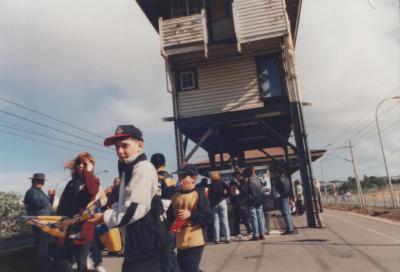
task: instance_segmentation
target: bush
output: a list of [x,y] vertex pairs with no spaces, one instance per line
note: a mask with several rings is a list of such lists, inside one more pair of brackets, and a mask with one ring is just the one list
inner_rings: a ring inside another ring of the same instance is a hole
[[31,227],[25,223],[21,218],[22,215],[26,215],[26,211],[21,196],[15,193],[0,192],[0,238],[7,238],[31,233]]

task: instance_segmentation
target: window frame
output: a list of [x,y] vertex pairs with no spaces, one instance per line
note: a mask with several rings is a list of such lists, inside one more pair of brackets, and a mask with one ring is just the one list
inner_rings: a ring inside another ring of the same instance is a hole
[[[176,82],[177,83],[176,86],[178,91],[187,91],[194,90],[198,89],[197,74],[197,70],[193,68],[194,69],[188,69],[177,71]],[[184,87],[183,84],[183,78],[182,76],[186,74],[191,74],[192,76],[193,81],[193,85],[189,87]]]

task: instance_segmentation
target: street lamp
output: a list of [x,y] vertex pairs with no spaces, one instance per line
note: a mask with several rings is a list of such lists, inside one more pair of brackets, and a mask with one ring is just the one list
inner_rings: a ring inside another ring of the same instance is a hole
[[400,96],[397,96],[393,97],[387,98],[381,101],[378,105],[375,112],[375,118],[377,126],[380,144],[384,162],[388,182],[391,195],[392,203],[394,208],[398,208],[399,206],[399,204],[396,196],[394,193],[392,185],[391,179],[388,168],[386,160],[382,139],[380,128],[378,120],[378,111],[380,106],[386,101],[396,99],[400,99]]

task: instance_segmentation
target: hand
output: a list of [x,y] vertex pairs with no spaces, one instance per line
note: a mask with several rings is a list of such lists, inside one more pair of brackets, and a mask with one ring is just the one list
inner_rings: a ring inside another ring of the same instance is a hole
[[91,162],[87,161],[89,162],[86,162],[86,171],[89,172],[93,172],[94,166]]
[[178,218],[185,220],[191,217],[191,212],[189,210],[185,209],[184,210],[182,209],[180,210],[179,210],[178,214]]
[[105,194],[111,194],[113,190],[112,186],[108,186],[110,187],[107,187],[104,191]]
[[92,218],[88,219],[89,220],[85,221],[91,224],[96,225],[103,223],[104,221],[103,213],[97,213],[95,214],[94,214]]

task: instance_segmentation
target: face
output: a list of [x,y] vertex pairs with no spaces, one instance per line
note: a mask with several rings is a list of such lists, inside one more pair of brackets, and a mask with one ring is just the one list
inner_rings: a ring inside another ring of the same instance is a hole
[[119,140],[115,143],[116,153],[119,159],[122,160],[127,159],[133,156],[138,155],[140,154],[143,148],[144,144],[143,142],[132,138],[128,138],[120,140]]
[[195,187],[195,183],[197,179],[197,176],[184,175],[180,177],[180,181],[181,187],[183,191],[187,191],[191,190]]
[[35,181],[33,182],[33,186],[40,189],[44,186],[44,181],[40,180]]
[[88,165],[90,164],[94,165],[93,164],[88,158],[83,158],[81,162],[79,164],[75,166],[75,170],[77,174],[81,176],[82,175],[83,175],[84,168],[85,169],[87,169]]

